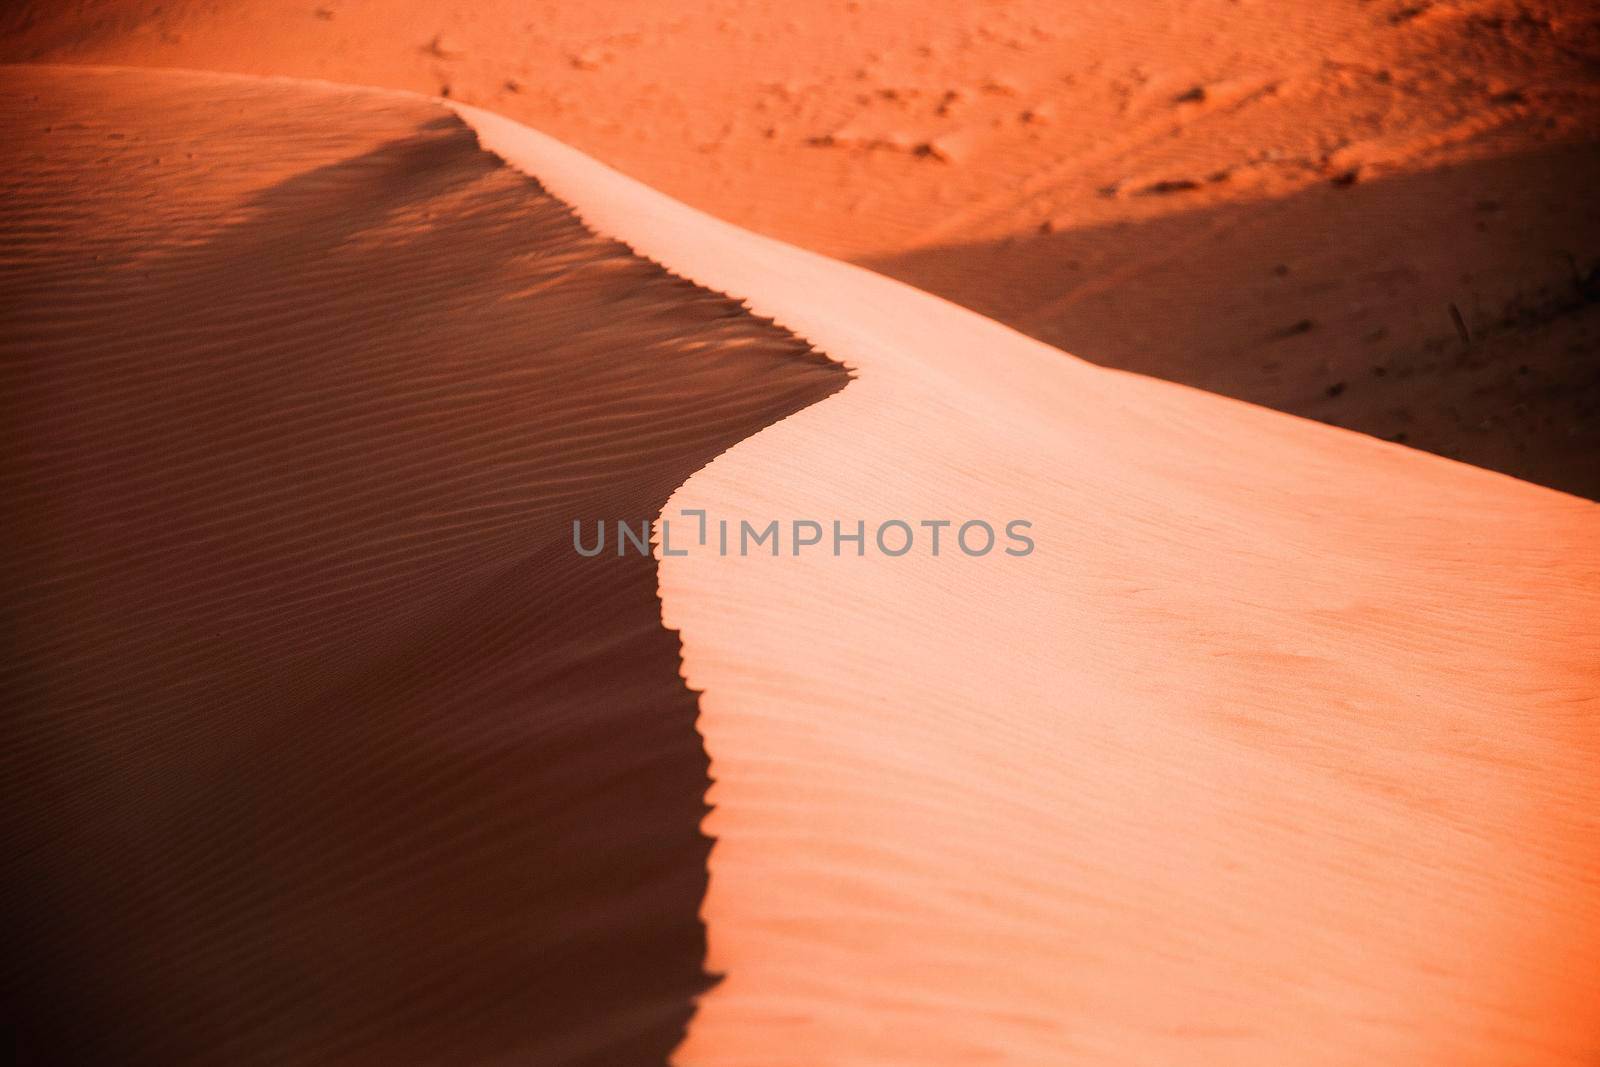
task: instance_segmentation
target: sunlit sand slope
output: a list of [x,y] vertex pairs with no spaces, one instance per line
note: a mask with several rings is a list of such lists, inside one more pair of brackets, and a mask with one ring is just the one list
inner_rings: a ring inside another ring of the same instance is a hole
[[573,518],[650,518],[689,473],[741,438],[844,385],[845,373],[778,329],[593,235],[541,187],[484,152],[457,116],[424,100],[311,85],[186,75],[9,68],[0,73],[0,124],[5,144],[0,270],[6,407],[4,580],[11,603],[3,831],[8,977],[23,1058],[32,1063],[661,1063],[704,987],[705,762],[673,635],[661,627],[655,562],[647,556],[577,558],[569,542]]
[[[1600,640],[1600,507],[1571,497],[1357,435],[1159,382],[1095,368],[925,293],[732,228],[674,203],[515,123],[461,107],[487,145],[570,201],[589,224],[698,282],[743,299],[859,373],[848,388],[722,454],[672,495],[665,518],[702,508],[714,522],[866,521],[868,544],[723,556],[704,549],[661,559],[664,618],[680,632],[713,768],[708,966],[727,978],[703,997],[676,1062],[688,1064],[1091,1063],[1590,1063],[1600,1047]],[[1031,520],[1032,555],[965,557],[946,539],[936,559],[925,528],[909,555],[886,557],[871,532],[888,520]]]

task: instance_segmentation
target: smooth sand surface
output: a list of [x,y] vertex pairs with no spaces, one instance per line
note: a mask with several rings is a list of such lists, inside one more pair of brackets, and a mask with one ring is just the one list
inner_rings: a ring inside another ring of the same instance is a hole
[[859,373],[847,389],[741,443],[689,478],[667,505],[763,526],[772,517],[1032,520],[1038,549],[1028,558],[909,555],[662,558],[663,618],[680,633],[712,765],[709,966],[727,977],[703,998],[677,1063],[1587,1063],[1600,1048],[1600,783],[1592,772],[1600,752],[1600,646],[1588,621],[1600,616],[1600,506],[1434,457],[1159,382],[1097,369],[920,291],[712,221],[507,120],[461,108],[488,146],[568,200],[588,223],[693,280],[740,298]]
[[[189,75],[9,69],[5,116],[19,144],[8,185],[8,391],[24,400],[6,486],[28,515],[7,555],[20,618],[7,881],[28,907],[13,977],[27,978],[34,1047],[149,1062],[661,1062],[684,1064],[1590,1062],[1600,1046],[1600,782],[1596,782],[1600,506],[1363,436],[1088,364],[929,294],[704,217],[529,129],[477,109],[336,88]],[[565,538],[569,518],[706,509],[714,519],[1031,519],[1032,556],[863,556],[577,558]]]
[[1173,380],[1346,427],[1594,498],[1600,491],[1600,273],[1600,24],[1587,0],[819,0],[707,0],[690,6],[650,0],[229,0],[22,0],[0,15],[0,59],[165,66],[319,78],[439,94],[522,121],[718,218],[906,280],[1094,362]]

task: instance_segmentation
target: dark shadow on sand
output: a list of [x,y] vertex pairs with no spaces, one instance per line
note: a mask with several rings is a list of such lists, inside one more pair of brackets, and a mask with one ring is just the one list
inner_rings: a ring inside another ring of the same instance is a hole
[[1364,432],[1585,496],[1600,493],[1600,272],[1600,142],[1375,179],[1324,181],[1286,198],[1189,209],[1207,182],[1180,183],[1150,202],[1171,209],[1145,221],[1026,234],[974,245],[946,246],[868,260],[865,265],[956,301],[1093,362],[1176,381]]
[[[700,911],[711,841],[701,832],[709,770],[674,633],[662,628],[653,558],[576,555],[570,541],[573,519],[651,519],[688,475],[749,434],[844,387],[846,372],[780,329],[586,231],[566,207],[483,152],[461,122],[428,105],[247,82],[190,82],[159,75],[56,75],[31,86],[49,105],[12,98],[3,126],[37,151],[9,160],[13,258],[5,268],[6,497],[18,520],[5,541],[11,620],[4,885],[18,1050],[26,1063],[664,1063],[709,984]],[[104,206],[137,173],[146,213],[107,230]],[[274,176],[244,197],[216,192],[259,166]]]

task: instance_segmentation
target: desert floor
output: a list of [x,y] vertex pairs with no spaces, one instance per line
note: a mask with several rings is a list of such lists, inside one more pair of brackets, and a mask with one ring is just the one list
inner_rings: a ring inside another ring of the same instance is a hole
[[776,3],[727,0],[688,5],[632,0],[588,5],[538,0],[241,0],[237,3],[23,2],[0,18],[0,60],[129,64],[306,77],[418,91],[489,108],[551,134],[665,193],[750,229],[907,280],[1097,363],[1156,375],[1379,436],[1588,496],[1600,495],[1600,340],[1594,304],[1600,289],[1600,199],[1590,193],[1600,161],[1600,24],[1583,0],[1307,0],[1135,0],[1114,4],[1043,0]]

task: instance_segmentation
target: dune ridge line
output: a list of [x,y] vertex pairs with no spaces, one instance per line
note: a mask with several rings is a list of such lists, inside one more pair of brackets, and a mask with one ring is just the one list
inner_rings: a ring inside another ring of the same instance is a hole
[[1600,912],[1592,859],[1600,853],[1600,792],[1589,770],[1600,753],[1600,642],[1583,621],[1600,613],[1600,507],[1578,498],[1339,429],[1083,362],[909,287],[717,222],[509,120],[453,103],[497,154],[545,183],[592,225],[688,278],[739,298],[856,371],[851,387],[740,442],[683,482],[666,506],[761,522],[770,516],[1023,514],[1034,520],[1040,549],[1026,560],[662,558],[662,615],[678,632],[712,767],[710,880],[704,910],[716,987],[705,994],[674,1061],[685,1064],[1192,1062],[1196,1042],[1232,1063],[1584,1063],[1600,1022],[1588,991],[1600,977]]

